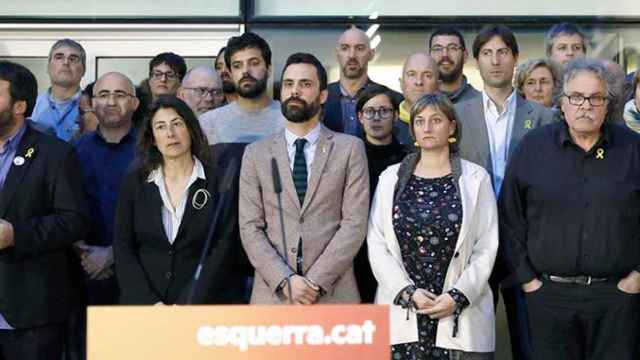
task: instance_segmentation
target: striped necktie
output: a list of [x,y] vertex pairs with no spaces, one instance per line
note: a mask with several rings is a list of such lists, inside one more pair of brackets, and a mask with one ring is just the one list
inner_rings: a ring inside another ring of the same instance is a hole
[[307,140],[303,138],[298,138],[294,143],[296,147],[296,151],[294,159],[293,170],[292,172],[293,180],[300,203],[302,206],[306,194],[307,186],[307,166],[304,151],[304,147],[307,142]]

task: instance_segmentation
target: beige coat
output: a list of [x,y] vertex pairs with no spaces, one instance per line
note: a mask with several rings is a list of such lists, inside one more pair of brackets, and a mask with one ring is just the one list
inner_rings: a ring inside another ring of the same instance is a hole
[[[322,127],[312,165],[304,203],[300,206],[292,178],[284,132],[247,146],[243,159],[240,177],[239,214],[240,233],[243,246],[256,271],[251,304],[277,304],[283,302],[276,294],[276,287],[295,269],[298,239],[302,239],[303,265],[304,275],[322,287],[326,294],[319,299],[319,303],[359,303],[360,299],[352,267],[354,258],[365,238],[369,201],[369,181],[366,155],[362,141],[352,136],[336,133]],[[271,158],[277,159],[283,189],[282,200],[286,237],[288,249],[283,249],[276,195],[273,190]],[[283,256],[287,256],[291,269],[286,266]]]
[[[463,209],[463,219],[455,250],[457,256],[453,257],[446,274],[443,293],[457,287],[468,299],[471,304],[463,310],[459,319],[459,330],[457,337],[453,337],[453,316],[441,319],[438,324],[436,346],[443,348],[474,352],[493,352],[495,348],[495,320],[492,294],[488,282],[494,263],[498,245],[498,223],[496,203],[489,176],[483,168],[468,161],[461,160],[461,174],[458,185]],[[402,289],[413,283],[403,266],[401,253],[392,223],[392,213],[394,190],[398,177],[398,164],[386,169],[381,175],[372,205],[367,241],[370,261],[373,272],[379,284],[376,296],[376,304],[390,304],[390,326],[391,344],[414,342],[418,340],[417,318],[415,312],[411,312],[408,321],[406,311],[397,305],[393,305],[393,301]]]

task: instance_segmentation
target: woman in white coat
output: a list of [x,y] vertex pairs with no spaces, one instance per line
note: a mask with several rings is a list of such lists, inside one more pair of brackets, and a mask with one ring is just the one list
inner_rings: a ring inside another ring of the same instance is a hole
[[416,141],[417,153],[408,155],[400,164],[390,166],[381,174],[372,205],[367,239],[369,258],[373,272],[379,284],[375,303],[390,305],[390,327],[392,359],[493,359],[495,346],[495,319],[492,295],[488,282],[493,266],[498,246],[498,226],[496,203],[489,176],[483,168],[458,157],[457,153],[461,132],[452,104],[443,94],[423,96],[411,109],[410,129]]

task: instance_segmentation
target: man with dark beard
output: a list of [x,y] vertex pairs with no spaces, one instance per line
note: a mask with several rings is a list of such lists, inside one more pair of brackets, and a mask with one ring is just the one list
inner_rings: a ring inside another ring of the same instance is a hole
[[[271,304],[360,303],[360,298],[353,271],[353,260],[365,237],[369,203],[369,180],[366,157],[363,142],[357,138],[333,132],[320,124],[321,108],[328,96],[326,71],[312,54],[299,53],[289,56],[283,71],[281,93],[283,112],[287,120],[284,131],[248,146],[243,159],[240,180],[239,220],[242,243],[255,269],[256,279],[251,298],[251,304]],[[289,244],[284,249],[281,237],[276,195],[273,191],[272,159],[276,160],[282,184],[282,214]]]
[[436,29],[431,35],[427,44],[430,54],[437,64],[440,78],[440,91],[444,93],[454,104],[461,101],[471,98],[481,93],[470,85],[463,73],[463,68],[468,58],[468,54],[463,36],[457,29],[449,27],[442,27]]
[[[234,163],[233,159],[237,159],[238,167],[229,171],[239,172],[239,164],[246,145],[283,130],[285,121],[280,108],[280,103],[271,99],[267,92],[267,81],[271,73],[271,50],[266,41],[254,33],[248,32],[228,40],[224,55],[226,68],[230,69],[230,75],[238,96],[236,100],[226,105],[203,114],[199,119],[203,130],[213,148],[213,161],[223,171],[228,171],[228,167]],[[234,242],[238,247],[238,256],[237,263],[233,268],[234,274],[229,279],[227,295],[230,302],[245,303],[249,300],[253,269],[240,247],[240,239]],[[232,188],[237,197],[238,185],[237,181]]]
[[219,51],[215,59],[214,69],[220,74],[223,84],[223,90],[225,97],[225,103],[227,104],[232,102],[236,100],[238,96],[236,92],[235,87],[232,80],[230,75],[230,71],[225,62],[224,56],[227,47],[222,47]]
[[[364,134],[356,113],[357,98],[365,88],[377,83],[373,82],[368,76],[368,63],[374,58],[374,51],[370,46],[369,39],[364,31],[352,26],[342,34],[338,40],[336,50],[340,71],[340,80],[328,85],[328,97],[325,108],[324,123],[329,129],[359,137]],[[399,104],[403,99],[401,93],[394,92],[394,98]]]
[[267,92],[267,82],[271,72],[271,51],[266,41],[254,33],[248,32],[229,40],[224,54],[226,66],[230,69],[232,79],[238,95],[237,101],[204,114],[199,118],[201,126],[211,145],[222,143],[250,143],[276,133],[283,129],[284,122],[279,103],[271,99]]
[[[84,238],[91,222],[86,198],[81,180],[80,168],[74,149],[68,144],[50,135],[37,131],[26,117],[32,112],[37,96],[37,83],[33,74],[23,66],[1,60],[0,68],[0,359],[13,360],[33,360],[62,359],[64,340],[64,324],[68,318],[72,304],[76,302],[70,263],[71,247],[73,243]],[[68,56],[63,62],[69,62]]]

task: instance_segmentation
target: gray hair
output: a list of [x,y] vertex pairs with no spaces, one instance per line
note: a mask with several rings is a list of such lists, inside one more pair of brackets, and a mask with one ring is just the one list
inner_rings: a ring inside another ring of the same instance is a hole
[[554,40],[557,36],[564,35],[579,35],[582,39],[582,45],[586,56],[587,50],[587,45],[588,39],[585,32],[581,29],[578,25],[570,23],[562,23],[552,26],[546,34],[544,42],[547,57],[551,55]]
[[526,81],[534,70],[539,67],[544,67],[548,69],[552,76],[554,86],[552,94],[554,100],[557,99],[561,92],[562,86],[562,72],[558,66],[552,61],[546,58],[538,58],[536,59],[530,59],[522,63],[517,68],[516,73],[516,87],[519,93],[524,96],[523,89]]
[[580,58],[573,60],[565,65],[563,77],[563,93],[565,91],[567,84],[579,74],[586,72],[593,74],[603,83],[606,88],[605,91],[606,96],[609,100],[607,107],[607,119],[611,113],[612,115],[616,103],[616,99],[621,95],[616,93],[615,88],[615,77],[607,68],[606,64],[602,60],[591,58]]
[[51,62],[54,51],[62,47],[67,47],[75,50],[79,52],[81,60],[82,65],[86,70],[86,53],[83,47],[77,42],[71,39],[66,38],[56,41],[51,48],[48,57],[48,61]]
[[189,70],[186,74],[182,80],[182,84],[189,83],[193,76],[198,75],[203,75],[207,77],[212,78],[222,85],[222,79],[218,73],[213,67],[209,66],[199,66]]

